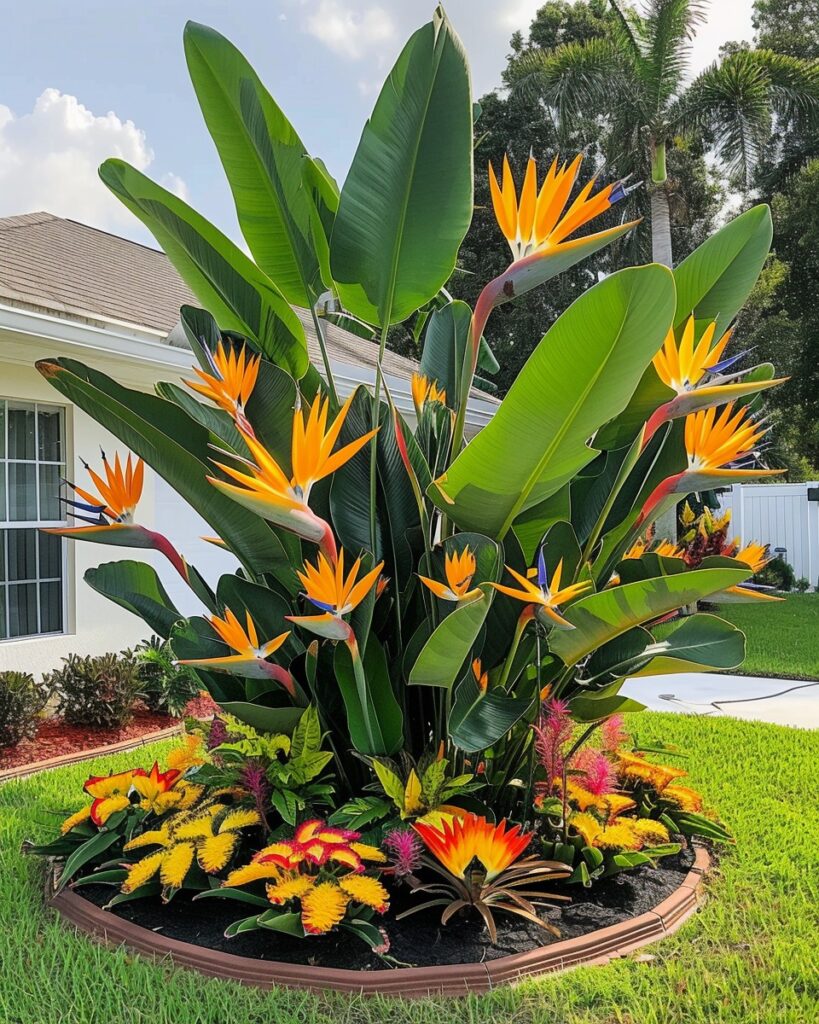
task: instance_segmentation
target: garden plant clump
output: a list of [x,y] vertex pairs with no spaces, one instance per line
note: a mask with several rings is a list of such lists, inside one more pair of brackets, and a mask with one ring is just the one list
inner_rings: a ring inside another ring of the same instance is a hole
[[[574,159],[488,169],[495,215],[512,252],[508,269],[485,285],[473,309],[444,290],[472,215],[473,108],[465,54],[442,9],[405,46],[373,111],[341,189],[303,143],[243,56],[216,31],[190,24],[184,50],[197,96],[230,183],[250,257],[182,201],[119,159],[102,164],[101,179],[154,234],[203,306],[182,308],[181,322],[197,365],[184,386],[169,382],[146,396],[69,357],[38,362],[44,378],[131,449],[106,460],[70,503],[78,523],[58,532],[75,539],[160,551],[201,604],[201,615],[182,616],[149,564],[135,559],[108,561],[85,574],[90,586],[141,616],[222,708],[219,715],[160,765],[87,779],[87,802],[40,851],[64,860],[59,884],[112,886],[111,906],[137,899],[171,902],[184,889],[200,900],[237,902],[229,937],[259,931],[314,942],[341,928],[388,957],[390,931],[415,915],[497,936],[498,918],[520,918],[549,938],[548,908],[559,898],[676,856],[692,837],[730,839],[675,763],[661,764],[632,737],[641,705],[619,692],[627,676],[736,668],[744,657],[744,634],[715,614],[678,615],[699,601],[758,601],[769,596],[747,585],[765,554],[749,537],[689,559],[673,538],[655,539],[652,524],[688,494],[774,473],[763,465],[762,391],[778,383],[769,364],[748,367],[731,351],[730,328],[766,259],[772,234],[769,210],[757,206],[725,226],[673,271],[655,264],[617,271],[587,290],[550,326],[489,423],[467,441],[467,409],[475,374],[494,365],[485,334],[495,307],[529,292],[632,229],[629,222],[599,232],[588,226],[627,193],[623,181],[599,182]],[[161,533],[139,524],[145,463],[199,510],[239,568],[209,581]],[[326,315],[378,346],[375,386],[340,395],[325,346]],[[412,324],[423,344],[411,420],[402,415],[380,367],[389,327]],[[322,357],[314,367],[295,305],[310,310]]]
[[93,657],[71,654],[62,659],[64,666],[46,675],[43,681],[57,697],[57,713],[68,725],[86,725],[106,729],[117,728],[127,723],[132,718],[134,702],[140,690],[140,683],[137,666],[130,651],[125,651],[118,654],[112,652]]
[[9,671],[0,673],[0,747],[11,746],[35,733],[38,719],[47,704],[50,694],[49,687],[43,683],[37,684],[31,673]]

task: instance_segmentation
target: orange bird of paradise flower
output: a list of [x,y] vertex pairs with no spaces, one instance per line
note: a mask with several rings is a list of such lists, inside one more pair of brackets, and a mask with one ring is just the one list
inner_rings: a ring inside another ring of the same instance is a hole
[[715,342],[716,320],[707,325],[699,341],[695,343],[696,322],[693,314],[686,323],[678,347],[673,327],[669,330],[663,346],[653,358],[653,365],[662,382],[676,393],[675,397],[659,406],[646,423],[642,442],[644,447],[662,423],[772,387],[784,382],[787,378],[741,382],[736,379],[744,373],[725,375],[724,371],[743,358],[746,353],[742,352],[723,360],[722,356],[731,336],[729,329]]
[[208,476],[211,484],[246,508],[305,539],[319,544],[333,563],[336,557],[335,541],[329,525],[309,508],[309,498],[313,485],[334,472],[352,458],[377,432],[377,428],[366,433],[338,450],[334,450],[353,398],[351,394],[332,423],[328,427],[329,399],[317,399],[306,416],[302,408],[294,412],[291,447],[292,475],[288,475],[272,455],[251,435],[243,434],[254,461],[241,460],[244,468],[238,469],[220,462],[214,462],[235,484]]
[[226,351],[221,339],[214,354],[204,345],[203,349],[211,367],[210,374],[194,366],[194,371],[201,380],[184,382],[191,388],[209,399],[233,417],[244,434],[254,434],[245,414],[245,408],[257,380],[261,356],[248,355],[247,347],[243,344],[238,351],[231,347]]
[[72,518],[90,525],[50,528],[44,528],[44,532],[79,540],[85,540],[122,546],[155,549],[164,554],[186,582],[190,583],[190,568],[166,536],[135,523],[136,508],[141,498],[144,484],[144,461],[140,458],[133,459],[130,452],[123,463],[117,452],[112,465],[102,450],[104,477],[94,471],[88,463],[81,460],[97,490],[98,495],[84,489],[69,481],[64,481],[81,500],[60,498],[69,507]]
[[416,372],[412,374],[411,383],[411,390],[416,413],[419,417],[427,402],[436,402],[446,406],[446,390],[438,388],[437,381],[429,378],[425,375]]
[[579,154],[568,165],[554,160],[540,188],[537,187],[537,165],[533,156],[529,157],[519,199],[508,158],[504,156],[501,183],[490,163],[489,170],[490,193],[497,222],[511,249],[512,261],[505,271],[486,285],[477,300],[470,329],[468,356],[461,379],[456,435],[462,430],[466,395],[476,369],[482,334],[489,316],[494,308],[523,294],[601,248],[639,223],[639,219],[578,238],[569,237],[596,217],[627,196],[637,185],[626,188],[625,181],[615,182],[592,194],[595,184],[594,177],[582,188],[570,206],[566,208],[583,160]]
[[548,576],[543,549],[541,549],[537,566],[529,571],[527,576],[523,576],[507,565],[507,570],[521,586],[516,588],[496,583],[490,584],[497,590],[533,607],[535,614],[543,625],[569,629],[576,628],[558,613],[559,606],[580,596],[590,589],[592,585],[590,581],[583,581],[561,588],[563,560],[560,560],[550,580]]
[[242,624],[230,608],[225,608],[224,618],[214,615],[208,620],[215,631],[226,645],[237,653],[233,655],[208,659],[182,659],[177,664],[213,671],[223,672],[258,679],[271,678],[283,686],[292,697],[296,698],[297,692],[293,677],[288,670],[267,660],[273,654],[284,644],[290,635],[289,629],[263,643],[259,642],[258,631],[249,611],[245,610],[246,626]]
[[[493,166],[489,163],[489,179],[492,202],[498,225],[509,243],[514,263],[549,250],[576,247],[588,241],[589,236],[567,242],[569,236],[609,208],[628,193],[622,182],[611,183],[592,195],[596,178],[590,179],[566,211],[566,204],[579,173],[582,157],[578,154],[571,163],[559,166],[555,158],[539,190],[537,186],[537,165],[533,156],[529,157],[519,200],[508,158],[504,156],[501,185],[498,181]],[[599,233],[600,238],[614,237],[621,228],[613,228]]]
[[464,879],[472,861],[477,859],[486,871],[486,881],[490,882],[510,866],[527,848],[531,840],[531,834],[522,834],[520,824],[509,828],[505,820],[494,826],[485,818],[471,813],[459,818],[443,819],[440,828],[416,821],[413,826],[429,851],[454,877]]
[[782,474],[783,469],[745,468],[746,464],[756,459],[755,448],[767,432],[767,428],[753,419],[745,406],[734,412],[734,403],[728,403],[718,417],[716,408],[712,407],[687,416],[685,423],[685,445],[688,462],[686,469],[667,478],[657,486],[645,503],[634,525],[638,529],[666,498],[673,494],[697,492],[727,483],[750,478]]
[[475,555],[467,544],[461,552],[447,552],[445,556],[445,568],[446,584],[419,574],[419,579],[440,599],[458,603],[465,602],[481,596],[483,592],[478,588],[470,589],[473,578],[477,569],[477,564]]
[[349,613],[364,599],[378,579],[384,564],[379,563],[359,580],[358,576],[361,565],[361,557],[355,561],[346,577],[344,569],[345,550],[341,549],[334,567],[320,551],[315,565],[305,561],[303,571],[297,572],[308,600],[322,611],[321,615],[301,616],[287,616],[288,620],[320,636],[333,640],[354,641],[351,628],[342,617]]
[[[748,566],[755,574],[761,571],[771,559],[768,546],[755,541],[743,546],[741,541],[737,538],[723,553]],[[730,587],[714,596],[714,600],[720,599],[729,603],[733,601],[748,602],[758,601],[779,602],[785,599],[769,592],[770,588],[763,587],[746,580],[746,582]]]

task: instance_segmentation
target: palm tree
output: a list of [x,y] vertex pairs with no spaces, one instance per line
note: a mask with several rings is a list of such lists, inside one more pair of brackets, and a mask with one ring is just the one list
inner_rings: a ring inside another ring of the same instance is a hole
[[691,41],[708,5],[700,0],[645,0],[639,12],[620,0],[609,0],[614,15],[609,36],[561,45],[550,51],[529,49],[514,60],[506,76],[513,90],[540,97],[558,126],[567,129],[593,114],[603,115],[608,136],[604,148],[620,173],[627,170],[649,179],[652,252],[654,260],[671,267],[672,256],[666,148],[686,139],[714,152],[731,173],[747,185],[761,147],[769,141],[776,118],[813,117],[819,108],[819,63],[764,50],[735,49],[687,83]]

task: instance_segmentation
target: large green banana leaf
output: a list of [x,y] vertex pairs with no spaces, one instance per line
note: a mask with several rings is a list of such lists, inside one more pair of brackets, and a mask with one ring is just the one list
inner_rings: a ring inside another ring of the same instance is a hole
[[745,302],[756,282],[769,251],[773,232],[770,208],[759,204],[731,221],[710,237],[683,261],[674,271],[677,290],[677,306],[674,323],[676,329],[693,313],[697,320],[717,321],[717,337],[726,329]]
[[524,714],[532,703],[531,697],[513,697],[498,689],[482,691],[470,670],[455,689],[455,698],[449,718],[449,733],[452,740],[460,749],[467,753],[477,752],[491,746],[501,739]]
[[446,391],[447,404],[456,410],[461,392],[461,375],[463,368],[465,351],[469,336],[472,312],[466,302],[455,300],[431,312],[426,328],[420,367],[421,373],[438,382],[438,386]]
[[645,649],[644,654],[651,657],[649,663],[631,674],[635,676],[657,675],[693,671],[729,670],[740,666],[745,656],[745,634],[730,622],[711,614],[696,614],[684,619],[682,624],[662,638],[656,640]]
[[441,7],[437,8],[432,21],[413,34],[398,58],[366,123],[342,192],[330,244],[331,271],[345,309],[366,322],[380,326],[401,322],[435,295],[454,270],[458,250],[471,221],[473,201],[472,112],[468,66],[465,53]]
[[488,586],[484,584],[481,596],[457,606],[434,630],[422,648],[410,672],[409,681],[410,685],[437,686],[449,689],[458,677],[473,647],[488,614],[494,593]]
[[666,674],[675,672],[725,670],[737,667],[743,660],[745,649],[745,637],[741,630],[725,620],[710,614],[699,613],[685,618],[673,628],[659,627],[662,634],[656,638],[643,626],[636,626],[596,649],[586,664],[584,677],[593,688],[607,687],[616,680],[631,677]]
[[220,157],[233,195],[240,227],[258,266],[276,285],[290,303],[309,308],[322,288],[319,263],[311,240],[310,197],[303,185],[304,144],[244,56],[224,36],[204,25],[188,21],[184,34],[185,52],[190,75],[204,118]]
[[300,321],[277,286],[226,236],[178,197],[163,188],[122,160],[108,159],[99,168],[100,177],[109,188],[149,229],[162,247],[180,275],[222,328],[237,331],[254,342],[263,353],[298,379],[304,375],[310,365],[304,331]]
[[618,414],[627,404],[648,362],[662,343],[673,316],[675,297],[672,273],[658,264],[618,271],[585,293],[562,314],[530,356],[492,420],[463,450],[446,473],[428,491],[434,502],[463,529],[473,529],[501,539],[519,514],[551,497],[597,454],[586,442],[600,426]]
[[168,638],[175,623],[183,617],[173,604],[154,568],[147,563],[130,560],[104,563],[94,568],[89,568],[84,575],[84,581],[96,591],[144,620],[153,631],[164,638]]
[[552,631],[549,640],[550,650],[564,661],[567,666],[571,666],[603,644],[641,624],[662,616],[686,604],[693,603],[721,590],[739,583],[750,575],[750,570],[722,569],[704,569],[635,582],[603,590],[580,599],[564,611],[564,618],[576,628],[570,630]]
[[37,362],[37,368],[49,383],[116,436],[158,473],[214,528],[240,561],[255,572],[267,571],[292,577],[287,557],[279,540],[266,523],[225,496],[207,482],[206,477],[215,471],[210,461],[210,433],[173,403],[152,395],[123,387],[105,375],[74,360],[62,358]]

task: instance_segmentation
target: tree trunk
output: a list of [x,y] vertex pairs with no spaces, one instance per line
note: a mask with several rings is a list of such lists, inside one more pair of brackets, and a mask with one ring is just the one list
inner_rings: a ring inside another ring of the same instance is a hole
[[672,259],[672,249],[669,206],[667,190],[667,186],[665,182],[652,185],[650,194],[651,212],[652,255],[654,261],[670,268],[673,266]]

